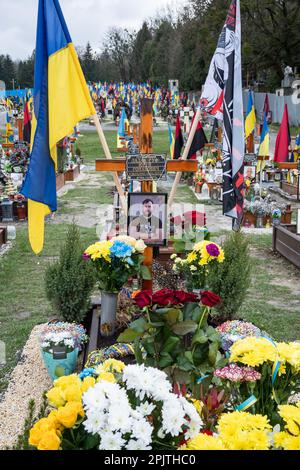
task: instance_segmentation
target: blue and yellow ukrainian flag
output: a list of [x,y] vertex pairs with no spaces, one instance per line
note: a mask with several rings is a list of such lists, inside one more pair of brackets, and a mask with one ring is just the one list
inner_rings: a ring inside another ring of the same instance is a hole
[[[267,116],[265,112],[264,114],[264,119],[262,131],[261,135],[261,139],[259,149],[258,156],[262,157],[266,157],[270,155],[270,135],[267,120]],[[257,171],[258,173],[261,169],[263,170],[266,164],[266,163],[265,159],[263,162],[259,159],[257,167]]]
[[120,149],[124,148],[124,147],[126,144],[126,139],[125,124],[127,120],[127,117],[126,112],[124,107],[123,106],[119,123],[117,138],[117,148]]
[[246,117],[245,126],[246,140],[255,129],[256,119],[255,109],[253,101],[252,94],[251,90],[249,90],[248,101]]
[[300,153],[300,131],[296,139],[294,151],[294,159],[296,163],[298,159],[298,156]]
[[169,124],[168,126],[169,142],[170,156],[173,160],[174,154],[174,148],[175,142],[174,135],[172,131],[171,125]]
[[75,125],[81,120],[96,114],[84,76],[62,12],[58,0],[39,0],[36,47],[34,98],[34,110],[32,124],[31,153],[29,169],[21,193],[28,198],[28,215],[29,237],[33,251],[38,254],[42,251],[44,242],[44,217],[57,209],[56,180],[57,157],[56,146],[58,142],[66,136],[72,134]]

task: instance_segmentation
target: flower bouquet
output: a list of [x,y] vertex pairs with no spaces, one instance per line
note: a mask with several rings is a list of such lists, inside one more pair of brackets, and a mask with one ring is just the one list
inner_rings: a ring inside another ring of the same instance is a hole
[[248,409],[252,411],[267,415],[273,425],[277,424],[280,419],[277,410],[277,406],[286,403],[291,395],[296,394],[300,389],[300,344],[296,343],[276,343],[271,339],[264,337],[247,337],[234,343],[230,351],[229,366],[215,371],[215,377],[218,377],[227,390],[231,390],[231,401],[233,406],[239,409]]
[[138,241],[133,238],[125,236],[121,236],[108,241],[100,241],[89,247],[84,254],[84,258],[94,263],[99,287],[101,291],[101,334],[104,336],[111,336],[114,334],[116,318],[118,295],[122,288],[128,281],[131,277],[140,276],[144,279],[151,279],[151,275],[148,268],[142,264],[144,259],[143,254],[146,248],[145,243],[141,240]]
[[134,296],[135,303],[142,309],[142,316],[130,324],[128,328],[118,338],[118,342],[134,342],[136,359],[140,363],[144,363],[148,366],[156,367],[165,370],[173,384],[187,385],[196,396],[199,391],[198,382],[211,378],[215,367],[223,364],[224,359],[219,351],[220,345],[220,337],[218,332],[212,327],[208,325],[207,319],[211,308],[220,302],[221,298],[210,292],[203,292],[201,298],[195,294],[167,289],[164,289],[153,294],[151,291],[141,291]]
[[183,397],[172,393],[172,387],[165,373],[157,369],[138,365],[125,366],[121,361],[108,360],[96,369],[84,370],[82,374],[63,377],[54,382],[54,388],[47,393],[49,404],[54,408],[47,417],[36,423],[30,432],[29,444],[39,450],[89,450],[93,449],[108,450],[173,450],[198,435],[202,426],[202,421],[194,405]]
[[187,255],[186,259],[182,259],[174,255],[170,258],[174,260],[174,272],[182,275],[186,282],[188,290],[198,290],[206,288],[206,279],[209,272],[209,268],[215,263],[222,263],[225,258],[224,252],[220,246],[215,243],[205,240],[195,244],[192,251]]
[[46,325],[43,328],[40,335],[40,341],[43,358],[47,369],[52,380],[54,380],[61,376],[72,374],[76,368],[78,354],[81,349],[83,344],[87,342],[88,338],[86,331],[83,326],[64,322],[54,322]]

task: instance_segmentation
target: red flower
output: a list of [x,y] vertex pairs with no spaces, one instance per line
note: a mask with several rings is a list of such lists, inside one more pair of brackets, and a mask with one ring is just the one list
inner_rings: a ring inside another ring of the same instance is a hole
[[134,300],[139,307],[142,308],[143,308],[152,304],[152,291],[150,290],[143,290],[145,291],[140,291],[134,298]]
[[189,293],[182,291],[175,291],[174,294],[176,302],[177,303],[184,304],[188,302],[197,302],[199,299],[197,295],[195,294]]
[[202,430],[201,433],[209,436],[213,436],[213,432],[209,430]]
[[211,308],[217,305],[221,302],[221,298],[217,295],[210,291],[205,291],[201,293],[201,303],[206,306]]
[[157,304],[161,306],[167,306],[171,304],[176,304],[175,293],[176,292],[170,289],[162,289],[154,294],[152,300],[153,300],[153,304]]

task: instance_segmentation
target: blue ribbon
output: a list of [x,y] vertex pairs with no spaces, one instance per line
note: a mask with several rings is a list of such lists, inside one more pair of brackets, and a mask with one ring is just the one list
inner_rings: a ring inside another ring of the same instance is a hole
[[259,400],[253,395],[243,402],[243,403],[236,407],[236,411],[245,411],[255,404],[255,403]]
[[205,375],[204,377],[200,378],[197,380],[197,384],[201,384],[205,379],[210,377],[210,375]]

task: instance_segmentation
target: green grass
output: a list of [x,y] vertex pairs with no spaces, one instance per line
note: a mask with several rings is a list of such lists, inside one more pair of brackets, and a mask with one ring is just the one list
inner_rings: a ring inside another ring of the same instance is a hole
[[[88,131],[82,132],[83,136],[79,138],[78,145],[80,147],[85,164],[93,164],[97,158],[104,158],[105,156],[102,146],[99,141],[98,133],[93,129],[92,131]],[[156,153],[169,153],[169,148],[168,131],[166,130],[164,131],[155,131],[153,134],[153,151]],[[105,136],[113,158],[121,155],[117,150],[117,129],[114,131],[105,131]]]
[[[22,349],[33,327],[46,321],[51,317],[57,317],[57,312],[53,312],[46,298],[44,286],[44,275],[46,268],[59,253],[59,248],[64,241],[68,225],[51,225],[47,224],[45,234],[45,247],[41,256],[35,256],[32,252],[27,239],[27,230],[23,228],[17,231],[17,238],[12,249],[4,257],[0,258],[0,340],[6,344],[6,366],[0,369],[0,392],[6,388],[8,381],[8,375],[17,362],[17,352]],[[95,240],[95,229],[80,229],[84,246],[86,246]]]
[[[297,136],[299,132],[299,127],[295,126],[290,126],[290,131],[292,136]],[[278,132],[279,128],[280,128],[280,124],[271,124],[270,127],[270,129],[276,132]]]

